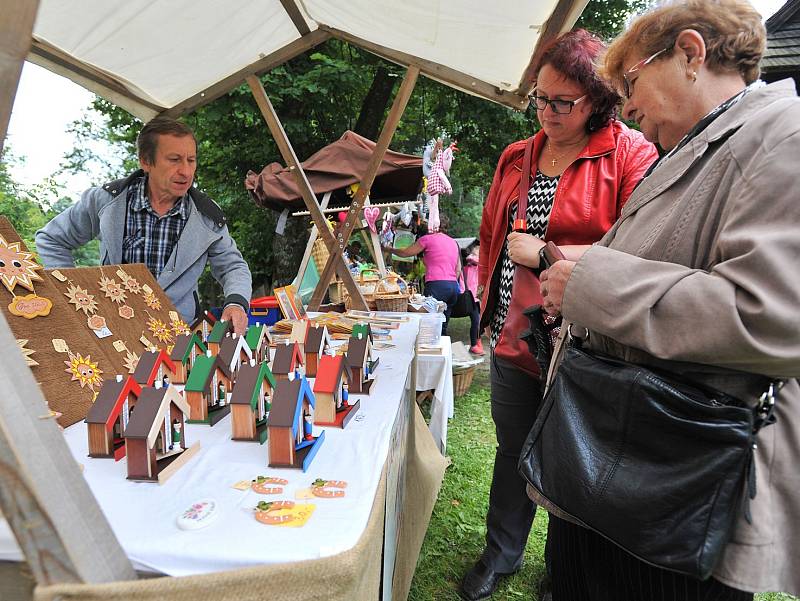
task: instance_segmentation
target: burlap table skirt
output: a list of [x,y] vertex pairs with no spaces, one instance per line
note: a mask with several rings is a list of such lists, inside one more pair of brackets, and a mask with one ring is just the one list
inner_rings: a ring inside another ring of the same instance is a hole
[[[322,599],[378,601],[380,593],[386,486],[385,465],[367,526],[355,548],[327,558],[184,577],[160,577],[96,585],[65,584],[34,588],[26,564],[0,563],[0,600],[5,601],[102,601],[228,601],[318,601]],[[414,424],[408,451],[402,529],[398,537],[398,547],[393,584],[393,600],[403,600],[407,598],[417,559],[447,463],[439,452],[422,416],[414,402]]]

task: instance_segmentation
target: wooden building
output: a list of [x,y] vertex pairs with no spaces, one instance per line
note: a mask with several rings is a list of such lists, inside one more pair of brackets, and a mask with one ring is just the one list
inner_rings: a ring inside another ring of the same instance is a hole
[[125,456],[125,441],[123,434],[128,422],[131,410],[135,405],[141,393],[141,386],[130,376],[117,375],[116,379],[105,381],[94,403],[90,408],[86,416],[89,456],[96,458],[112,458],[118,460]]
[[349,391],[345,386],[345,381],[349,379],[350,372],[345,369],[345,358],[340,355],[332,356],[327,354],[322,356],[313,389],[315,400],[314,424],[322,426],[331,426],[344,428],[356,414],[360,406],[360,401],[347,398]]
[[212,426],[230,412],[230,407],[227,401],[227,394],[231,391],[232,375],[225,364],[220,361],[218,356],[212,355],[209,349],[204,356],[197,357],[195,364],[185,386],[184,395],[189,405],[189,423],[204,423]]
[[305,473],[324,440],[324,430],[317,438],[313,437],[312,424],[315,399],[308,382],[304,377],[278,381],[273,396],[272,405],[267,423],[268,429],[269,466],[302,469]]
[[205,355],[207,349],[196,332],[179,335],[175,341],[170,357],[175,366],[175,373],[172,381],[176,384],[185,384],[197,357]]
[[265,442],[267,436],[266,421],[270,408],[270,404],[276,382],[267,362],[257,363],[252,359],[251,362],[242,365],[239,371],[230,400],[231,410],[232,438],[238,441],[257,441],[261,443]]

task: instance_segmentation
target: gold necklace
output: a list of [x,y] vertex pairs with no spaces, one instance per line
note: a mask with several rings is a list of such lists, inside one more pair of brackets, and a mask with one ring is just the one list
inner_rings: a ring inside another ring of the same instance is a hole
[[[548,137],[547,144],[548,150],[551,155],[551,166],[555,168],[559,160],[565,156],[578,145],[575,145],[558,155],[553,151],[552,145]],[[583,146],[583,142],[581,142],[581,147]]]

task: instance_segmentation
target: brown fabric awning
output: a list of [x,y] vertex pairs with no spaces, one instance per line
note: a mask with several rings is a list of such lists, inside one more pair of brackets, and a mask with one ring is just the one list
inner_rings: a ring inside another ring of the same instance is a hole
[[[315,193],[319,198],[326,192],[338,190],[360,181],[376,145],[375,143],[351,131],[346,131],[339,140],[323,148],[301,164]],[[422,157],[387,150],[372,187],[370,197],[374,203],[384,199],[411,200],[415,198],[421,186],[422,170]],[[284,209],[305,209],[304,204],[290,170],[276,162],[265,166],[259,174],[249,170],[245,180],[245,186],[256,205],[280,211]]]

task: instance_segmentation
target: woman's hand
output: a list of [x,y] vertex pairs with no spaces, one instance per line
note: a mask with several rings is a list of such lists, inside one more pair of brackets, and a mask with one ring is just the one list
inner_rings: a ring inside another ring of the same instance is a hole
[[543,307],[548,314],[552,315],[556,315],[560,314],[562,306],[564,292],[568,280],[576,263],[568,260],[561,260],[555,262],[549,269],[541,272],[540,277],[540,288],[543,299]]
[[537,268],[539,265],[539,251],[546,243],[542,240],[527,233],[519,232],[513,232],[508,235],[508,241],[507,250],[510,258],[514,263],[526,266],[530,268]]

